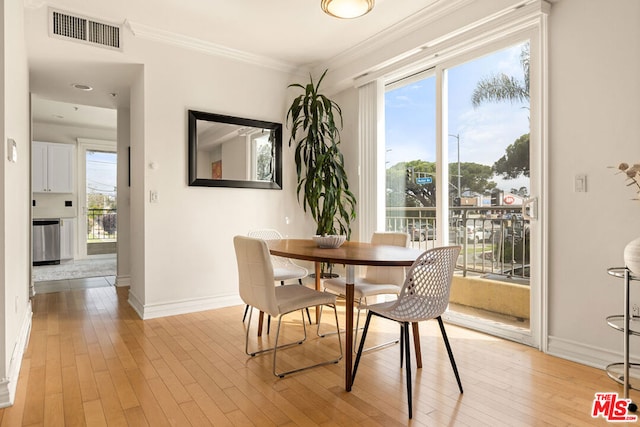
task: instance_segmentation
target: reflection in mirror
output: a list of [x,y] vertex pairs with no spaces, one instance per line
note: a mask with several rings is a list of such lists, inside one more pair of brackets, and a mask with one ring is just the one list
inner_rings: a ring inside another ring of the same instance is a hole
[[282,124],[221,115],[189,110],[189,186],[215,186],[261,188],[281,189],[281,174]]

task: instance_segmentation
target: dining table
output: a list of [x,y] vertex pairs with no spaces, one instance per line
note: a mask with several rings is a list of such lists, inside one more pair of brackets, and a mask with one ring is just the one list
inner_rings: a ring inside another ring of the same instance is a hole
[[[353,331],[355,267],[360,266],[410,267],[423,251],[415,248],[384,245],[376,245],[364,242],[346,241],[340,246],[336,248],[321,248],[313,239],[281,239],[267,242],[271,255],[301,260],[311,261],[315,263],[315,290],[321,290],[321,263],[344,264],[346,268],[345,323],[345,339],[347,351],[345,353],[345,391],[351,391],[353,362]],[[416,348],[416,357],[418,361],[418,367],[421,367],[421,356],[419,352],[419,338],[417,323],[413,325],[414,344]]]

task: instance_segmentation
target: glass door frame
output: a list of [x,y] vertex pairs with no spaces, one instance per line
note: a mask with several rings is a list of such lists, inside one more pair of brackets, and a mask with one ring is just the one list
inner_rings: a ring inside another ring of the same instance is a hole
[[[414,64],[413,69],[405,67],[402,72],[390,73],[382,80],[389,84],[411,74],[435,66],[436,88],[436,165],[438,186],[436,197],[436,223],[445,224],[448,217],[448,166],[448,133],[446,87],[446,75],[445,70],[477,58],[528,40],[530,45],[530,193],[532,198],[536,198],[537,219],[530,226],[531,245],[530,312],[530,327],[529,331],[497,326],[491,322],[476,323],[467,318],[448,312],[443,316],[450,322],[529,345],[546,351],[547,323],[547,258],[547,227],[545,220],[547,185],[546,169],[547,137],[547,121],[546,42],[543,20],[527,28],[480,43],[476,41],[460,47],[457,52],[450,53],[439,61],[433,60],[421,64]],[[448,244],[448,234],[443,227],[437,227],[436,244],[444,245]]]
[[78,170],[77,191],[78,198],[77,203],[78,206],[77,219],[78,217],[76,233],[77,239],[76,243],[78,259],[85,259],[89,257],[87,249],[87,195],[86,160],[87,152],[94,151],[108,152],[118,154],[117,149],[117,142],[115,141],[78,138],[77,172]]

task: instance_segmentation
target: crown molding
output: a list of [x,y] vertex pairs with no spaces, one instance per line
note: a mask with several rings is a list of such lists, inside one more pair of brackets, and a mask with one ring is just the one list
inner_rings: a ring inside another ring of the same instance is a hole
[[212,55],[226,58],[288,73],[296,71],[300,68],[293,64],[264,56],[250,53],[184,35],[163,30],[127,20],[126,25],[131,31],[135,37],[170,44],[179,47],[206,53]]
[[338,68],[359,58],[364,57],[412,34],[416,31],[434,22],[438,21],[444,17],[469,4],[476,0],[454,0],[448,1],[438,0],[417,13],[377,33],[373,36],[329,59],[325,64],[330,64],[330,68]]

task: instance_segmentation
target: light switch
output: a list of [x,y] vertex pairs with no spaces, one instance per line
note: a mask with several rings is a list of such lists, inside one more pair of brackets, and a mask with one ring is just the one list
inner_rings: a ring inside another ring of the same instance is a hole
[[574,192],[586,192],[587,190],[587,176],[583,174],[580,174],[575,176],[574,187]]

